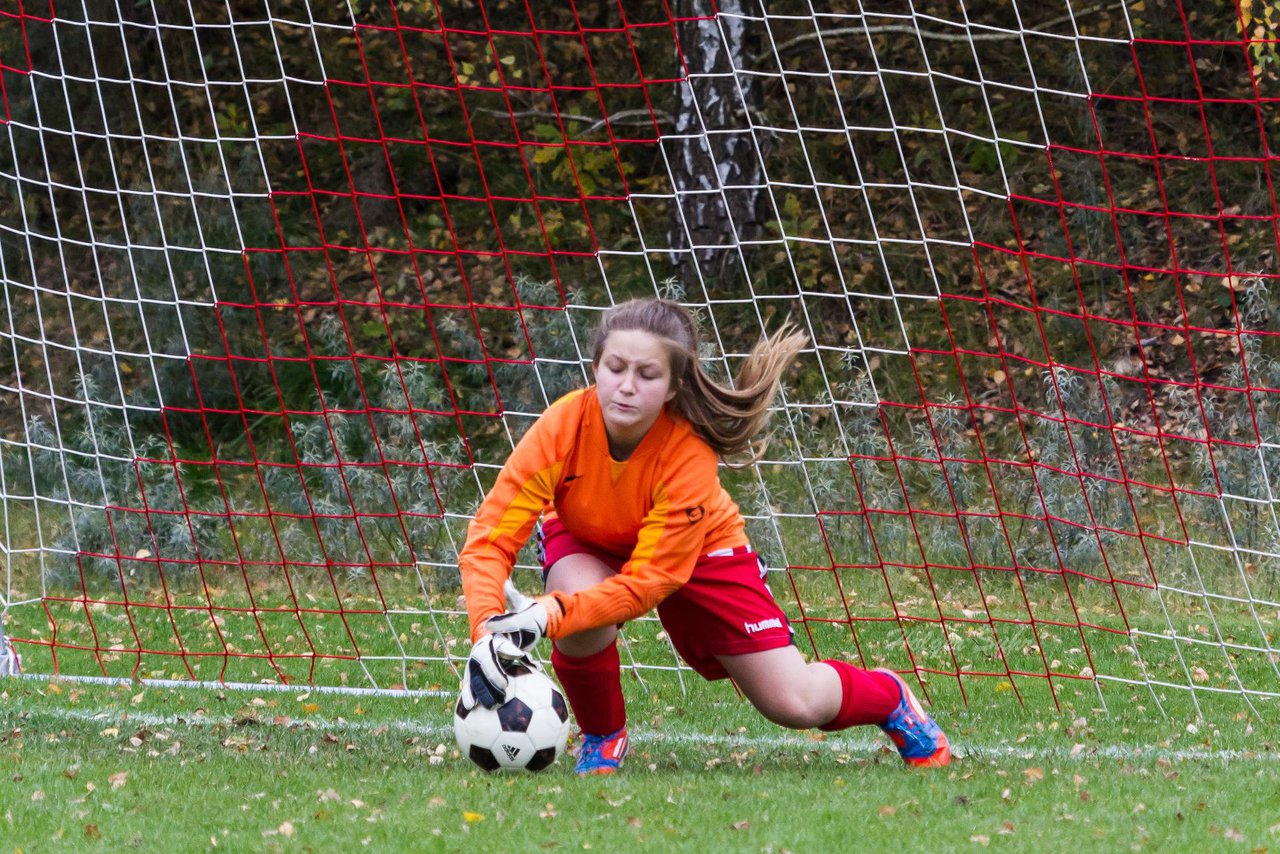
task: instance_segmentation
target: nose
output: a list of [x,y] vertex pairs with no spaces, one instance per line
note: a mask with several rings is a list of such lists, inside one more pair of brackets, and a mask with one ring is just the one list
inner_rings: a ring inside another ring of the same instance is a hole
[[623,375],[619,386],[619,390],[629,393],[633,392],[635,386],[633,373],[630,371],[626,371]]

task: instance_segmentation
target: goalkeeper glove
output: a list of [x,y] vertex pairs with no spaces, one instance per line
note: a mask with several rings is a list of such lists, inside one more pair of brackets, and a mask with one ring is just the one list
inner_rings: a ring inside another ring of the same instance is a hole
[[496,635],[502,635],[525,654],[531,651],[540,639],[550,633],[554,634],[564,614],[564,609],[559,599],[554,595],[542,595],[534,598],[522,607],[490,618],[485,622],[484,627]]
[[490,708],[502,704],[506,698],[506,691],[513,676],[530,669],[534,669],[523,651],[506,636],[490,634],[482,638],[474,644],[468,658],[462,684],[460,701],[463,707],[469,710],[479,704]]

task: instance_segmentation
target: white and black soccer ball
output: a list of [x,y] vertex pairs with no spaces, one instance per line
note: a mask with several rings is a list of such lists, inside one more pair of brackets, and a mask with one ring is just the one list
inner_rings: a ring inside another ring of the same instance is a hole
[[569,714],[564,696],[548,676],[538,670],[529,670],[511,678],[505,703],[494,708],[478,705],[467,711],[460,702],[455,706],[454,731],[458,745],[463,754],[485,771],[506,770],[540,771],[553,764],[565,749],[569,731]]

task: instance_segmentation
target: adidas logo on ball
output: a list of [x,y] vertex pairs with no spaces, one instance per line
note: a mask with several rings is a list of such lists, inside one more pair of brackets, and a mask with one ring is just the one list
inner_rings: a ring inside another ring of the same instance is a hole
[[513,677],[507,690],[505,702],[493,709],[478,705],[470,709],[463,707],[460,699],[455,708],[454,731],[461,752],[484,771],[513,770],[539,771],[550,766],[564,750],[569,733],[569,715],[564,696],[547,675],[539,670],[532,670]]

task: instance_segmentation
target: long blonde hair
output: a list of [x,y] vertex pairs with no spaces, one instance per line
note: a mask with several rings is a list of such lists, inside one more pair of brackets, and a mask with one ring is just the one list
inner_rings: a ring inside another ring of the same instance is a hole
[[704,371],[700,361],[698,331],[692,315],[682,306],[669,300],[642,297],[607,308],[591,339],[592,365],[598,367],[608,336],[615,331],[644,331],[657,337],[667,348],[675,397],[668,404],[692,424],[695,431],[728,463],[728,457],[750,451],[750,458],[730,465],[747,465],[761,458],[769,440],[751,441],[767,424],[769,408],[777,394],[783,372],[808,341],[808,336],[789,321],[757,343],[735,375],[733,386],[718,383]]

